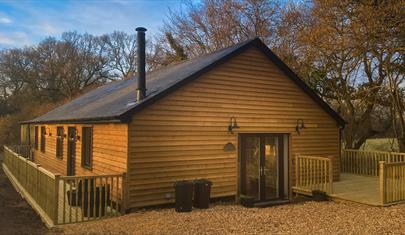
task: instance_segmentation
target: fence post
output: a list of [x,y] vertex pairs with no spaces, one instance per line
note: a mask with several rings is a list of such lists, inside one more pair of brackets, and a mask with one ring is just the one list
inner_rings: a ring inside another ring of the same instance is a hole
[[27,190],[28,182],[28,160],[24,158],[25,170],[25,185],[24,185]]
[[299,186],[299,166],[298,159],[298,155],[295,155],[295,186]]
[[332,194],[333,194],[333,163],[331,158],[327,158],[329,159],[329,193]]
[[56,174],[55,177],[55,182],[54,193],[54,211],[54,218],[53,218],[55,226],[57,223],[58,225],[58,214],[59,196],[59,188],[60,174]]
[[386,176],[385,165],[385,161],[380,161],[379,164],[379,170],[380,192],[380,196],[381,204],[384,205],[386,201]]
[[38,200],[39,190],[39,170],[40,164],[37,164],[36,167],[36,172],[35,170],[36,174],[35,185],[36,185],[35,194],[35,200]]
[[122,201],[123,199],[122,203],[121,214],[125,214],[127,207],[127,180],[126,173],[125,171],[122,175]]

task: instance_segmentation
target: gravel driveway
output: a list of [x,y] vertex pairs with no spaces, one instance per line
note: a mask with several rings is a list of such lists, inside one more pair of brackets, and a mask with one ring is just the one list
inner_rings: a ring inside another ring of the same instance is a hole
[[165,209],[142,211],[116,218],[93,222],[60,226],[64,233],[69,234],[270,234],[364,234],[405,234],[405,204],[382,208],[343,202],[303,202],[303,203],[264,208],[245,208],[238,205],[222,204],[216,204],[207,210],[194,210],[190,213],[177,213],[172,209]]

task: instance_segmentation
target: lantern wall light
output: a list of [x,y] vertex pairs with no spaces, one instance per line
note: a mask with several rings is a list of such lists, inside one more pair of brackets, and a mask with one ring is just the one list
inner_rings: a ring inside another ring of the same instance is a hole
[[303,119],[299,119],[297,120],[296,131],[299,136],[301,132],[301,130],[306,128],[304,122],[304,120]]
[[232,134],[234,133],[233,130],[236,129],[240,128],[237,124],[236,119],[235,117],[231,117],[230,120],[230,122],[228,126],[228,133]]

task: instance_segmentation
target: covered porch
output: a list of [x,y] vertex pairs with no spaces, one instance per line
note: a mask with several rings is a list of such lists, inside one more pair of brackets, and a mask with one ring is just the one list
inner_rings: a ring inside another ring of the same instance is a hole
[[405,202],[405,153],[373,152],[354,150],[344,150],[342,154],[341,163],[341,172],[338,180],[333,180],[331,168],[333,169],[332,161],[327,157],[301,156],[296,156],[296,181],[292,192],[299,194],[312,195],[312,190],[318,190],[326,192],[330,198],[338,200],[345,200],[375,206],[386,206]]

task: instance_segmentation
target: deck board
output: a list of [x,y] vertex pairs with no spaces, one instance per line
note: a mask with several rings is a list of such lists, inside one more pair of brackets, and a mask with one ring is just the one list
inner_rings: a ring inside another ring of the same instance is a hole
[[379,206],[381,205],[380,195],[379,188],[379,178],[371,176],[364,176],[353,174],[345,173],[341,173],[340,181],[334,182],[333,189],[333,193],[331,197],[370,205]]

